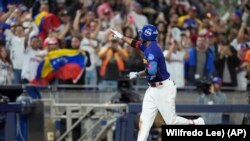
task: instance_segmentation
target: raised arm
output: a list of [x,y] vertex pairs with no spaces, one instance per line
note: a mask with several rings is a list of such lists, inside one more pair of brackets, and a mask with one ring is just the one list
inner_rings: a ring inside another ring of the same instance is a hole
[[81,15],[81,11],[79,10],[76,11],[76,16],[75,16],[73,24],[73,28],[75,32],[79,32],[80,31],[79,26],[80,19]]
[[132,47],[135,48],[139,48],[140,43],[141,42],[132,38],[127,37],[123,35],[119,32],[113,29],[111,29],[111,31],[115,37],[120,39],[128,44]]
[[0,22],[6,22],[6,21],[12,14],[15,10],[16,7],[13,5],[8,5],[7,8],[8,6],[8,11],[1,16],[0,18]]

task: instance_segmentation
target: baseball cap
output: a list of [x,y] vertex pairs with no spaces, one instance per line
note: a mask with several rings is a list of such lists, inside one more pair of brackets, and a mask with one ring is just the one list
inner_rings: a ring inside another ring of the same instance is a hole
[[212,83],[219,84],[221,85],[222,83],[222,81],[220,77],[215,77],[212,79]]
[[236,15],[239,17],[242,17],[243,14],[242,13],[240,10],[235,10],[234,13]]
[[192,28],[198,28],[198,25],[196,21],[192,19],[188,19],[184,20],[184,21],[182,29],[183,27],[183,29]]
[[196,10],[198,9],[194,6],[191,6],[189,9],[189,11],[194,12],[198,11]]

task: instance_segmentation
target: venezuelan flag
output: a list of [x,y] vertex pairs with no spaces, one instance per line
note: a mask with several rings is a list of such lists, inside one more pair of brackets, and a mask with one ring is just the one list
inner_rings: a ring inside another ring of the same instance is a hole
[[40,24],[43,19],[48,13],[49,12],[43,11],[41,12],[35,17],[34,21],[37,26],[40,26]]
[[86,56],[81,52],[79,50],[62,49],[49,52],[47,56],[44,59],[39,65],[37,70],[37,74],[35,80],[31,83],[45,85],[49,83],[49,81],[55,78],[57,78],[63,80],[67,80],[72,79],[74,83],[75,82],[80,78],[83,73],[87,60]]

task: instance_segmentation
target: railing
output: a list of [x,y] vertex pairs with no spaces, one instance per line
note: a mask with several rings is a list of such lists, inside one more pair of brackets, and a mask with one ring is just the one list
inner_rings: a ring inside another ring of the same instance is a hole
[[66,123],[67,121],[67,128],[66,132],[61,135],[57,140],[58,141],[60,141],[67,137],[66,141],[67,140],[72,140],[72,131],[82,120],[88,116],[93,109],[94,108],[92,108],[85,112],[85,114],[79,117],[79,118],[72,126],[72,116],[71,116],[72,114],[71,107],[67,107],[66,109],[67,113],[66,111],[67,118]]
[[[72,132],[75,127],[82,123],[86,123],[87,119],[91,118],[91,116],[92,116],[96,119],[95,120],[90,128],[89,126],[87,130],[81,135],[77,141],[97,141],[102,137],[105,132],[107,132],[110,138],[113,132],[111,127],[115,122],[117,117],[114,116],[113,112],[119,113],[124,110],[127,110],[127,105],[125,104],[94,104],[96,103],[90,104],[79,104],[59,103],[55,103],[51,106],[53,109],[51,115],[52,118],[56,120],[66,119],[66,131],[63,133],[58,137],[57,137],[56,141],[61,141],[66,139],[66,141],[73,141]],[[62,111],[66,111],[66,116],[59,112],[58,113],[59,108]],[[72,119],[79,119],[73,123],[75,124],[72,123]],[[112,116],[114,117],[110,117],[111,114],[107,111],[112,111]],[[91,114],[92,112],[96,113],[92,115]],[[78,110],[78,112],[72,112],[75,111]],[[62,108],[64,109],[66,110],[62,110]],[[102,123],[105,122],[105,124]]]
[[[0,85],[0,90],[9,89],[22,89],[28,86],[31,86],[43,89],[53,90],[64,89],[90,89],[98,91],[99,87],[99,85],[87,85],[69,84],[61,84],[45,85],[46,86],[42,85],[24,84],[13,84],[11,85]],[[196,86],[186,86],[182,88],[176,88],[180,91],[184,91],[195,90],[196,92]],[[136,90],[147,89],[148,87],[148,85],[133,85],[132,88],[132,90]],[[222,91],[239,91],[235,88],[237,87],[223,86],[221,87]],[[242,92],[241,90],[240,92]]]

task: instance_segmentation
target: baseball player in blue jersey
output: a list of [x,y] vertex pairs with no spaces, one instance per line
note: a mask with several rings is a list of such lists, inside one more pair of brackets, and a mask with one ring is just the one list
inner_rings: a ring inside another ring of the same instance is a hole
[[192,124],[201,125],[205,124],[203,119],[200,117],[194,120],[187,119],[176,115],[175,104],[175,100],[177,92],[177,89],[173,81],[169,79],[170,75],[166,68],[165,59],[156,39],[157,39],[158,32],[155,26],[151,25],[145,25],[140,31],[141,42],[124,36],[116,30],[111,29],[111,31],[115,37],[119,38],[133,47],[141,50],[144,54],[144,61],[146,66],[144,71],[136,72],[130,72],[129,76],[131,80],[139,77],[144,77],[146,76],[149,86],[145,93],[142,105],[142,112],[140,116],[139,129],[138,137],[137,141],[147,141],[148,135],[155,118],[158,111],[160,112],[166,124],[180,124],[185,125]]

